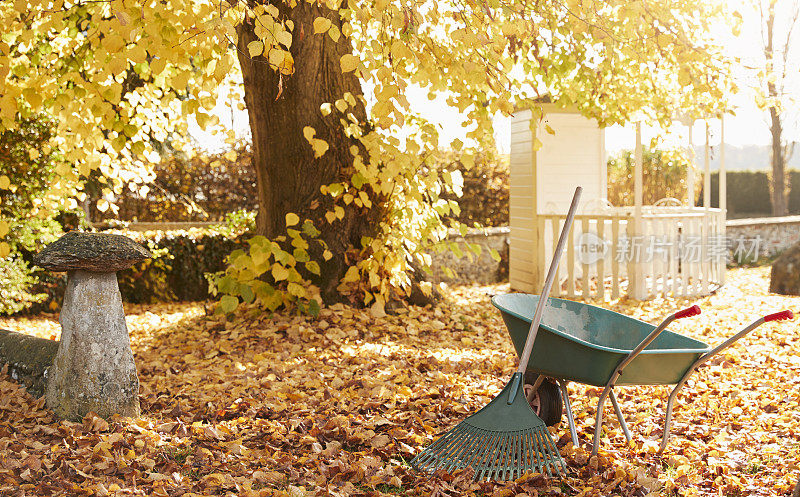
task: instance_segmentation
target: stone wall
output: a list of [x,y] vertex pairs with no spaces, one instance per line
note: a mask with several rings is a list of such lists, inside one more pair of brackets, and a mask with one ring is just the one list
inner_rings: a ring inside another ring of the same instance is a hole
[[28,392],[37,397],[41,397],[45,390],[47,373],[52,364],[58,348],[59,342],[40,338],[15,332],[0,329],[0,366],[7,367],[7,373],[11,378],[27,388]]
[[794,245],[800,242],[800,216],[785,216],[787,217],[755,218],[730,220],[726,221],[726,233],[731,253],[740,241],[745,242],[748,248],[755,249],[757,244],[758,253],[760,257],[773,257]]
[[[508,227],[470,229],[464,237],[454,232],[448,238],[448,242],[455,242],[464,254],[461,258],[449,250],[431,254],[433,275],[429,277],[433,283],[443,282],[459,284],[470,283],[491,283],[508,280],[508,243],[510,231]],[[480,255],[472,254],[472,259],[467,255],[468,249],[464,243],[475,244],[481,247]],[[502,259],[498,262],[490,256],[490,249],[496,250]],[[451,277],[447,274],[445,268],[449,268],[455,274]]]
[[[465,253],[464,242],[481,245],[481,255],[470,261],[467,255],[458,258],[452,251],[446,251],[436,254],[431,254],[433,274],[429,279],[435,283],[442,282],[459,284],[468,283],[490,283],[508,280],[509,227],[494,227],[496,228],[471,229],[464,237],[453,233],[447,240],[458,244]],[[788,216],[783,217],[736,219],[726,221],[726,233],[729,249],[729,262],[735,262],[738,250],[749,255],[757,251],[759,257],[774,257],[790,247],[800,242],[800,216]],[[489,248],[495,249],[501,256],[501,262],[494,261],[489,254]],[[449,267],[455,273],[455,277],[449,277],[444,270]]]

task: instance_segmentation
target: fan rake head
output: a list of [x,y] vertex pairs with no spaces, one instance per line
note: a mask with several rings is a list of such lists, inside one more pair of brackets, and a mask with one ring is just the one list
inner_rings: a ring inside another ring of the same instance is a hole
[[471,467],[475,472],[475,480],[515,480],[527,472],[540,472],[551,476],[566,473],[566,466],[552,440],[545,424],[533,411],[523,395],[522,373],[516,373],[500,394],[482,409],[446,433],[416,456],[410,463],[415,469],[431,472],[441,469],[451,471]]

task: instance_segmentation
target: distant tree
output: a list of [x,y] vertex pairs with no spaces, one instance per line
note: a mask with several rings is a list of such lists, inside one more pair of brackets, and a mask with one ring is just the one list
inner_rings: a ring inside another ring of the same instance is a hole
[[796,63],[790,63],[796,50],[796,26],[800,17],[800,2],[796,0],[758,0],[756,7],[760,16],[760,22],[763,50],[763,64],[758,70],[760,90],[756,97],[759,106],[767,109],[769,117],[768,124],[771,136],[771,191],[772,213],[775,217],[788,214],[786,165],[795,146],[795,140],[787,140],[786,133],[789,121],[788,110],[792,104],[792,89],[797,86],[797,70]]

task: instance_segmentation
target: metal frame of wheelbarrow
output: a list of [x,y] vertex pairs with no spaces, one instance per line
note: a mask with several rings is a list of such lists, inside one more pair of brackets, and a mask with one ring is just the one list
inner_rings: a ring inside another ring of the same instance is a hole
[[[632,438],[619,405],[613,392],[614,387],[627,366],[671,324],[674,320],[699,314],[701,309],[696,305],[670,315],[641,341],[616,367],[599,397],[595,422],[595,430],[592,449],[592,455],[597,455],[599,448],[600,432],[602,428],[604,403],[606,398],[610,398],[621,427],[628,443]],[[665,450],[670,434],[672,412],[677,395],[690,376],[697,368],[764,323],[770,321],[791,319],[795,316],[789,309],[780,312],[761,317],[740,331],[700,357],[688,367],[670,394],[665,415],[664,429],[659,454]],[[573,415],[567,389],[568,381],[560,378],[556,378],[567,415],[573,445],[578,446],[578,439]],[[545,377],[540,374],[532,387],[532,392],[536,391]]]

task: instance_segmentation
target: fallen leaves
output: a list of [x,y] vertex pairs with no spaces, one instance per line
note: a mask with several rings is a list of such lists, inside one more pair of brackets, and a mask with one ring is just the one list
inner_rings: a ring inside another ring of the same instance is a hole
[[[532,474],[507,484],[472,483],[470,471],[429,476],[412,471],[406,463],[425,445],[487,403],[498,393],[514,369],[516,358],[498,312],[489,305],[489,294],[507,291],[507,286],[455,288],[443,305],[434,309],[411,307],[378,319],[369,310],[337,305],[322,309],[317,319],[286,314],[250,315],[243,309],[232,319],[206,315],[201,303],[127,307],[128,323],[140,378],[142,417],[106,420],[90,414],[80,423],[55,420],[47,409],[5,376],[0,381],[0,495],[241,495],[246,496],[335,495],[583,495],[786,495],[795,480],[800,458],[800,360],[796,354],[798,340],[790,323],[765,325],[694,374],[679,397],[673,419],[673,436],[664,458],[657,457],[668,387],[620,387],[616,392],[634,438],[629,446],[609,408],[599,456],[589,457],[598,388],[569,384],[581,447],[572,447],[565,423],[552,432],[571,471],[567,479],[555,480]],[[766,294],[767,272],[763,268],[729,271],[729,283],[715,295],[699,300],[703,315],[674,323],[672,329],[716,345],[759,315],[785,308],[800,308],[800,299]],[[620,300],[612,309],[651,322],[694,301],[665,299],[641,303]],[[57,325],[53,316],[0,320],[2,327],[48,336]]]

